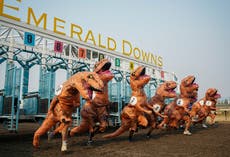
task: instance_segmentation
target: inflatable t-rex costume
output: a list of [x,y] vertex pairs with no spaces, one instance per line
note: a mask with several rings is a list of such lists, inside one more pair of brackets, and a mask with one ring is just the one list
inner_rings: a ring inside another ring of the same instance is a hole
[[147,109],[147,97],[144,91],[144,87],[149,81],[151,76],[145,75],[145,67],[140,66],[133,72],[132,73],[130,77],[130,84],[132,91],[132,95],[130,101],[128,105],[123,108],[121,115],[121,126],[114,132],[110,134],[103,136],[105,138],[110,138],[118,136],[124,132],[128,130],[130,130],[129,141],[132,137],[137,128],[138,124],[145,127],[148,125],[148,122],[144,115],[144,113],[148,114],[152,114],[152,111]]
[[99,62],[95,64],[94,72],[98,73],[98,74],[100,78],[103,82],[104,84],[104,88],[103,92],[94,92],[92,101],[86,101],[86,102],[81,111],[81,114],[82,120],[80,125],[76,127],[71,130],[70,135],[72,136],[76,133],[82,133],[88,130],[89,130],[89,138],[88,143],[89,145],[92,141],[92,137],[93,137],[95,132],[94,128],[95,126],[95,122],[100,122],[99,131],[104,132],[107,126],[107,121],[106,117],[108,116],[107,107],[110,103],[108,93],[108,82],[115,76],[109,71],[111,64],[107,59],[104,59]]
[[195,82],[194,84],[195,78],[194,76],[188,76],[182,80],[180,86],[180,94],[178,98],[176,99],[171,103],[165,107],[164,111],[165,115],[167,115],[169,119],[168,123],[170,128],[171,127],[174,128],[178,128],[181,121],[185,121],[186,124],[185,129],[183,133],[186,135],[190,135],[192,134],[188,131],[191,122],[188,109],[189,105],[195,101],[196,101],[197,93],[197,91],[199,87]]
[[56,90],[56,95],[53,99],[50,105],[49,111],[48,112],[46,118],[38,130],[34,133],[34,137],[33,142],[34,147],[38,147],[39,145],[39,140],[40,136],[44,134],[49,130],[50,130],[52,126],[59,122],[62,123],[60,127],[62,131],[62,146],[61,150],[66,152],[67,148],[67,130],[72,121],[72,115],[73,111],[75,108],[80,106],[80,95],[89,102],[91,100],[93,95],[93,91],[103,91],[104,86],[98,75],[94,72],[79,72],[72,76],[65,82]]
[[172,81],[166,81],[158,87],[156,91],[155,96],[154,96],[149,100],[149,104],[148,104],[152,109],[154,111],[153,114],[149,115],[146,115],[150,124],[149,123],[150,127],[148,134],[147,132],[147,137],[150,137],[151,133],[152,132],[155,127],[156,129],[157,121],[157,117],[159,116],[164,119],[163,120],[157,127],[158,128],[162,128],[163,124],[164,124],[168,121],[168,117],[166,115],[162,115],[161,113],[163,110],[165,106],[164,101],[167,98],[174,98],[177,96],[175,91],[174,90],[177,86],[176,82]]
[[107,59],[103,59],[95,65],[94,72],[98,73],[100,78],[104,83],[104,91],[100,93],[96,92],[95,96],[93,100],[93,103],[95,103],[97,107],[96,111],[97,113],[97,119],[100,124],[99,129],[100,132],[104,132],[108,125],[108,124],[107,120],[109,115],[108,110],[110,104],[108,92],[108,82],[113,79],[114,75],[109,71],[111,64]]
[[210,88],[206,91],[205,96],[205,97],[196,102],[192,107],[192,109],[190,113],[190,116],[194,124],[195,123],[201,123],[203,122],[202,126],[206,128],[207,127],[204,123],[205,120],[207,116],[209,116],[214,119],[216,117],[212,117],[213,116],[215,116],[216,115],[211,113],[212,109],[214,111],[216,110],[216,106],[215,106],[217,102],[217,99],[221,97],[220,94],[217,93],[217,89],[213,88]]

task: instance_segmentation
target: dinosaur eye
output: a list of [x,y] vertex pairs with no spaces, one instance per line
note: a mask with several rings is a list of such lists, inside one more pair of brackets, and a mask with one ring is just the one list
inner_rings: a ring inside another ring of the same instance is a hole
[[91,74],[89,75],[88,76],[89,79],[94,79],[94,78],[92,74]]
[[135,76],[135,72],[134,72],[130,75]]

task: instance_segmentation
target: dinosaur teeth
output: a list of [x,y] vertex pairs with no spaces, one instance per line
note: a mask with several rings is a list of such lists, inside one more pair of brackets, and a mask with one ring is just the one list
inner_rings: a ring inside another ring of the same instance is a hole
[[92,97],[92,101],[96,96],[96,92],[94,91],[93,91]]

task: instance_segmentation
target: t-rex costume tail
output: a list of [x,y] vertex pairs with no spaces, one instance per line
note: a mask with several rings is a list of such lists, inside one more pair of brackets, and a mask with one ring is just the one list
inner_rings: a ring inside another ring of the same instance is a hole
[[179,122],[181,121],[185,121],[186,123],[185,129],[184,132],[185,135],[190,135],[192,134],[188,131],[191,122],[188,109],[189,105],[195,101],[196,101],[197,93],[199,87],[195,82],[194,84],[195,78],[194,76],[188,76],[182,80],[180,86],[180,94],[178,98],[176,99],[171,103],[165,107],[164,111],[165,115],[167,115],[169,119],[168,123],[170,128],[171,127],[174,128],[178,128],[179,126]]
[[128,105],[123,108],[121,115],[121,125],[119,129],[118,129],[114,132],[110,134],[103,136],[105,138],[110,138],[118,136],[124,132],[128,130],[130,130],[130,134],[129,139],[131,140],[132,137],[137,128],[137,124],[146,127],[148,123],[147,119],[145,118],[144,113],[151,114],[152,114],[152,111],[147,109],[147,99],[146,95],[144,91],[144,87],[149,81],[151,76],[145,75],[145,68],[141,66],[140,66],[133,72],[132,73],[130,77],[130,84],[132,91],[132,95],[130,101]]
[[80,72],[72,76],[57,89],[56,94],[57,96],[54,97],[52,101],[48,112],[46,118],[42,124],[34,134],[33,144],[35,148],[39,146],[39,140],[40,136],[44,134],[53,126],[57,123],[60,122],[62,126],[62,151],[66,151],[67,149],[67,142],[66,144],[67,136],[67,130],[70,123],[71,125],[72,119],[72,113],[74,109],[80,105],[80,95],[85,99],[89,101],[91,100],[93,95],[93,91],[103,91],[104,86],[97,73],[91,72]]
[[81,114],[82,120],[80,125],[76,127],[71,130],[70,135],[72,136],[76,133],[81,133],[89,130],[90,135],[89,138],[88,143],[89,145],[92,141],[92,137],[94,136],[95,129],[94,131],[95,123],[96,122],[100,121],[99,131],[103,132],[106,129],[107,125],[107,119],[106,117],[108,116],[107,107],[110,103],[109,101],[108,90],[108,82],[115,76],[109,71],[111,64],[107,59],[104,59],[99,62],[95,64],[94,72],[96,72],[97,73],[104,84],[104,88],[103,92],[94,92],[93,95],[93,100],[91,101],[87,101],[85,105],[83,107],[81,111]]
[[175,91],[174,90],[177,86],[176,82],[172,81],[166,81],[158,87],[156,91],[155,96],[154,96],[149,100],[149,104],[148,104],[152,109],[154,111],[152,115],[146,115],[150,124],[149,123],[150,127],[148,134],[147,132],[147,136],[148,138],[155,127],[156,129],[157,121],[157,117],[159,116],[164,119],[163,120],[157,127],[158,128],[162,128],[164,124],[168,121],[168,117],[166,115],[162,115],[161,112],[163,111],[165,104],[164,105],[164,100],[167,98],[174,98],[177,96]]
[[190,113],[190,116],[194,124],[195,123],[202,123],[203,121],[203,127],[207,127],[204,123],[205,120],[207,116],[213,116],[211,112],[216,110],[216,105],[217,99],[221,97],[219,93],[218,95],[217,89],[213,88],[210,88],[206,91],[205,96],[205,97],[196,102],[192,107],[192,109]]

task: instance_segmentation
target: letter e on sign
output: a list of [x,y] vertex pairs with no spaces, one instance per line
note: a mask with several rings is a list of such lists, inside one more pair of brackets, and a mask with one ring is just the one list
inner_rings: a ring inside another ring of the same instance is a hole
[[25,32],[24,35],[24,44],[30,46],[35,46],[35,34],[29,32]]
[[57,52],[62,53],[63,49],[63,42],[57,41],[55,41],[54,44],[54,51]]

